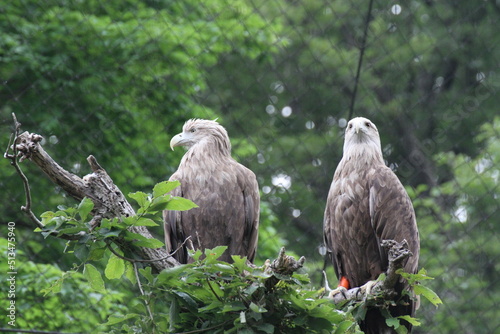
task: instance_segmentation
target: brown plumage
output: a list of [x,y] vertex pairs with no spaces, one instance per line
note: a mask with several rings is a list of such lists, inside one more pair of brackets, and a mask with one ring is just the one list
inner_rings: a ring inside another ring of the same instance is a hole
[[[186,211],[164,211],[165,244],[169,252],[175,251],[187,237],[191,235],[191,240],[195,249],[213,248],[220,245],[229,246],[220,259],[226,261],[231,261],[231,255],[247,256],[248,260],[253,261],[256,251],[258,235],[260,197],[257,181],[254,173],[234,160],[231,156],[231,145],[226,130],[215,121],[193,119],[187,121],[183,127],[183,132],[173,137],[170,143],[172,149],[176,146],[186,146],[188,150],[183,157],[177,170],[169,179],[180,181],[181,185],[172,191],[172,196],[180,196],[191,200],[200,207]],[[174,257],[183,264],[188,262],[186,245],[175,253]]]
[[[338,279],[347,278],[350,288],[361,286],[387,270],[388,256],[380,244],[382,240],[391,239],[399,242],[406,239],[413,254],[408,260],[404,268],[406,272],[413,273],[417,272],[420,245],[414,210],[409,197],[398,178],[384,163],[378,131],[375,125],[368,119],[359,117],[353,119],[348,123],[345,134],[343,157],[335,172],[328,196],[324,219],[324,239]],[[365,320],[359,326],[367,333],[396,333],[392,329],[388,328],[383,317],[377,309],[368,310]],[[414,303],[407,298],[408,306],[394,306],[390,311],[394,316],[414,313]],[[405,287],[401,281],[396,288],[400,293]],[[411,330],[410,324],[404,324]]]

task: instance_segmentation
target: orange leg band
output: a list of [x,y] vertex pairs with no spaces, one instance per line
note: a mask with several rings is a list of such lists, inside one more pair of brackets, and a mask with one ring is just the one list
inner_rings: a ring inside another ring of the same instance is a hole
[[343,275],[340,279],[339,284],[338,286],[340,287],[341,286],[347,289],[351,288],[350,287],[350,285],[348,279],[344,276]]

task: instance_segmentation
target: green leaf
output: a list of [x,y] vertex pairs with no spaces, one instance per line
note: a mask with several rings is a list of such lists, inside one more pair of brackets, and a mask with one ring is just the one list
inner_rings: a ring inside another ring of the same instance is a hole
[[134,286],[137,282],[137,280],[136,278],[133,264],[130,262],[126,261],[125,264],[125,276]]
[[400,325],[400,323],[398,319],[396,318],[386,318],[386,323],[389,327],[393,327],[394,329],[398,329]]
[[188,308],[194,312],[198,309],[198,306],[194,299],[188,294],[184,292],[178,291],[173,291],[173,293],[182,299],[184,303]]
[[435,278],[428,276],[426,271],[423,267],[418,273],[414,274],[408,273],[403,271],[403,269],[399,269],[395,272],[400,275],[404,278],[412,285],[416,284],[418,281],[425,280],[431,280]]
[[124,260],[118,257],[114,254],[111,254],[105,269],[105,276],[109,279],[117,279],[121,278],[125,271],[125,264]]
[[154,198],[152,202],[150,207],[148,208],[147,212],[153,213],[159,211],[165,210],[167,207],[172,197],[171,195],[165,195],[160,197]]
[[129,197],[133,199],[138,203],[141,208],[145,207],[146,203],[148,203],[148,196],[146,193],[138,191],[139,192],[129,193],[128,196]]
[[124,316],[117,316],[113,315],[109,316],[108,321],[104,324],[107,325],[114,325],[127,320],[139,317],[139,315],[137,314],[130,314],[130,313]]
[[231,255],[231,257],[233,261],[233,265],[240,273],[244,271],[249,269],[246,263],[247,262],[247,258],[246,257],[242,257],[238,255]]
[[106,218],[102,219],[100,224],[98,228],[105,228],[110,229],[116,227],[121,228],[119,227],[124,227],[119,225],[121,224],[119,220],[119,219],[115,217],[116,218],[108,219]]
[[89,198],[85,197],[80,203],[78,206],[78,209],[79,215],[82,221],[84,222],[86,221],[89,214],[93,209],[94,207],[94,203]]
[[129,226],[159,226],[159,225],[149,218],[134,216],[130,216],[132,217],[128,217],[124,218],[123,222]]
[[106,249],[106,247],[100,247],[98,248],[92,248],[88,256],[88,260],[98,261],[99,260],[104,256]]
[[348,330],[355,326],[355,323],[351,321],[347,320],[341,322],[340,323],[334,333],[335,334],[341,334],[348,333]]
[[104,282],[100,273],[93,265],[89,264],[85,264],[83,273],[85,278],[86,278],[89,283],[91,288],[101,293],[105,293],[106,291],[104,286]]
[[194,261],[198,261],[202,254],[203,254],[201,250],[199,249],[198,249],[195,251],[188,249],[188,253],[190,257],[192,257]]
[[209,263],[213,261],[218,259],[224,252],[228,247],[226,246],[218,246],[212,249],[205,249],[205,254],[207,263]]
[[205,313],[212,310],[217,309],[215,310],[220,310],[223,304],[220,301],[216,300],[206,306],[199,308],[198,311],[200,313]]
[[167,204],[165,208],[166,210],[177,211],[184,211],[189,210],[193,208],[197,208],[198,207],[195,203],[188,199],[180,197],[171,197],[170,201]]
[[42,221],[41,221],[44,226],[55,216],[55,213],[51,211],[47,211],[43,213],[42,213],[40,217],[42,218]]
[[169,332],[173,333],[176,332],[175,329],[176,324],[180,321],[180,307],[177,299],[173,299],[170,306],[169,313],[170,324],[169,327]]
[[255,326],[255,328],[259,330],[265,332],[263,333],[271,334],[275,333],[275,328],[272,324],[268,323],[263,323],[265,324],[260,324]]
[[235,301],[235,302],[228,303],[224,304],[224,305],[221,311],[223,313],[238,311],[245,310],[246,308],[246,307],[243,302],[239,301]]
[[167,268],[163,270],[158,274],[157,279],[157,283],[160,284],[165,284],[170,285],[170,282],[174,283],[179,280],[181,273],[185,270],[186,266],[187,265],[181,265],[171,268]]
[[134,245],[141,247],[151,248],[153,249],[162,248],[164,245],[164,243],[156,239],[143,239],[145,240],[140,240],[134,241]]
[[90,253],[89,246],[86,244],[77,244],[75,247],[74,252],[75,256],[80,260],[83,262],[86,261]]
[[164,243],[158,240],[153,238],[149,239],[139,234],[130,232],[126,232],[125,240],[134,242],[133,243],[133,244],[139,247],[154,248],[154,249],[163,247]]
[[164,195],[168,193],[180,185],[180,181],[164,181],[155,185],[153,189],[153,197],[156,198]]
[[421,295],[431,302],[436,307],[440,304],[442,304],[442,301],[434,291],[425,286],[421,285],[415,285],[413,287],[415,294],[420,295]]
[[400,316],[397,318],[405,320],[414,326],[420,326],[421,324],[421,322],[416,318],[412,317],[408,315],[403,315],[405,316]]
[[296,280],[301,284],[303,285],[305,284],[309,284],[310,282],[310,280],[308,274],[303,274],[293,273],[292,277]]
[[[58,236],[65,234],[69,235],[76,234],[82,231],[87,231],[87,229],[86,227],[78,226],[74,226],[76,227],[72,227],[64,228],[59,230]],[[81,235],[83,236],[79,236],[79,238],[83,237],[85,234]]]
[[263,313],[267,312],[267,309],[256,304],[252,302],[251,302],[249,306],[250,310],[257,313]]
[[154,280],[154,278],[152,274],[152,268],[150,267],[145,267],[147,268],[137,270],[141,273],[141,275],[146,278],[149,282],[150,283],[152,283]]

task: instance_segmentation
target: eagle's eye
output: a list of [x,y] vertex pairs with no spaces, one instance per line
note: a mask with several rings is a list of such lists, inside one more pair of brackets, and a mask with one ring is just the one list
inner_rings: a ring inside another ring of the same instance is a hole
[[370,122],[366,122],[365,124],[368,128],[369,127],[371,126],[370,123]]
[[190,131],[192,133],[196,132],[196,128],[191,128]]
[[353,126],[352,123],[349,123],[348,129],[349,128],[350,130]]

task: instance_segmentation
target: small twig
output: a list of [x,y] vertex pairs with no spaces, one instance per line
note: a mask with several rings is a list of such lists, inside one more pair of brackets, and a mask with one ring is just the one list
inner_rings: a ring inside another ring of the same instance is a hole
[[220,324],[215,325],[211,327],[206,327],[208,328],[193,330],[191,331],[179,332],[175,334],[187,334],[202,333],[216,328],[224,326],[230,322],[231,321],[227,321]]
[[184,241],[175,251],[164,257],[156,259],[145,260],[139,259],[134,259],[123,256],[119,254],[112,248],[110,243],[107,243],[107,246],[113,254],[122,259],[128,261],[132,263],[149,263],[161,261],[165,260],[169,258],[182,248],[187,241],[192,237],[188,236]]
[[[11,114],[14,120],[15,129],[13,135],[11,134],[9,141],[9,145],[3,157],[11,160],[11,164],[22,179],[26,197],[26,206],[21,206],[21,210],[26,213],[31,220],[40,228],[43,228],[44,226],[31,210],[31,206],[32,202],[31,193],[30,187],[28,179],[23,172],[20,167],[17,160],[18,156],[17,142],[19,137],[19,131],[22,124],[18,122],[14,113]],[[11,146],[13,151],[13,155],[7,154]],[[12,143],[12,147],[11,144],[12,138],[14,138]]]
[[[134,271],[138,286],[142,296],[145,296],[144,290],[142,289],[142,285],[140,280],[136,263],[132,263],[133,265]],[[147,309],[148,313],[152,323],[154,324],[154,319],[149,303],[147,299],[145,299],[145,305]]]
[[206,280],[210,288],[210,289],[219,302],[223,302],[222,300],[215,291],[212,286],[210,282],[209,278],[206,278]]

